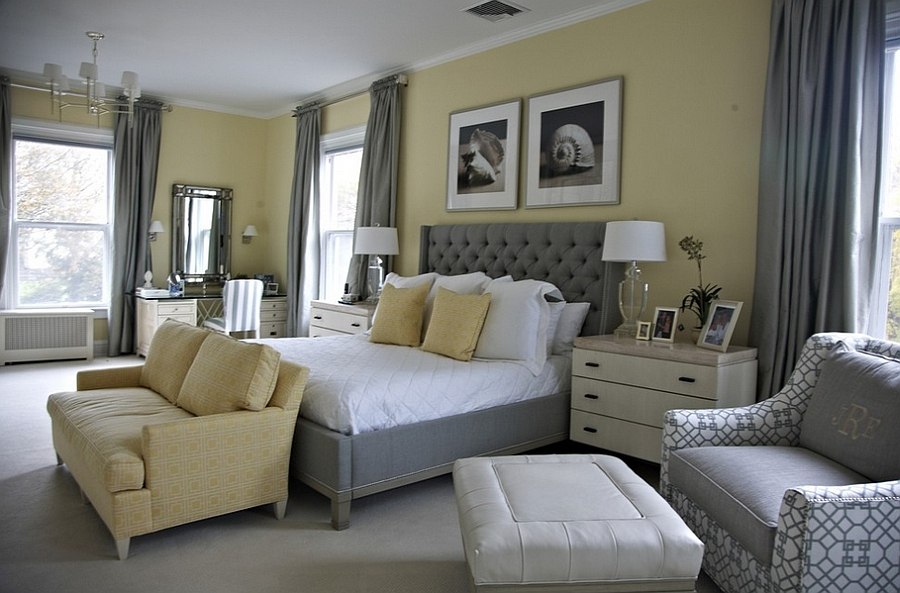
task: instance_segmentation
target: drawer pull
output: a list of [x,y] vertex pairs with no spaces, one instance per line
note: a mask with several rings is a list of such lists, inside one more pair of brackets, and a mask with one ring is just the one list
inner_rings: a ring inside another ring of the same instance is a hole
[[682,376],[678,378],[678,381],[688,383],[693,383],[697,380],[691,377]]
[[350,326],[355,327],[360,327],[360,323],[357,323],[355,322],[350,324],[352,325]]
[[591,433],[596,433],[598,432],[597,429],[590,427],[585,427],[582,429],[586,432]]
[[599,396],[595,394],[587,393],[583,395],[585,398],[593,400],[598,400],[599,398]]
[[322,320],[322,316],[320,316],[316,315],[318,316],[313,316],[313,319],[320,320]]
[[600,364],[596,362],[587,362],[586,361],[585,366],[595,368],[599,368]]

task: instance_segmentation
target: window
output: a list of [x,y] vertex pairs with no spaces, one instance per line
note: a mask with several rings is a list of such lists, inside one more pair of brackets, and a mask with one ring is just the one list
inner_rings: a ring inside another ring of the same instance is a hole
[[108,307],[110,287],[110,235],[112,176],[112,134],[108,131],[85,131],[69,127],[53,128],[23,124],[13,124],[13,194],[11,218],[10,256],[6,282],[7,287],[6,306],[12,308],[81,307]]
[[364,132],[361,128],[348,132],[323,138],[321,147],[322,159],[320,170],[320,234],[321,238],[320,287],[319,298],[330,301],[338,301],[343,293],[349,267],[353,252],[353,238],[357,201],[357,192],[362,156],[362,144]]

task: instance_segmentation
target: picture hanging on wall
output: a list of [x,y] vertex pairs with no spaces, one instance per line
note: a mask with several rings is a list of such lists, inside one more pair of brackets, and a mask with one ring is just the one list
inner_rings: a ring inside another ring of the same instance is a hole
[[521,101],[517,100],[450,114],[446,208],[450,211],[476,210],[513,209],[517,206],[519,137]]
[[528,104],[528,118],[526,207],[545,207],[579,205],[619,204],[619,190],[621,141],[621,110],[623,78],[619,77],[579,87],[530,97]]

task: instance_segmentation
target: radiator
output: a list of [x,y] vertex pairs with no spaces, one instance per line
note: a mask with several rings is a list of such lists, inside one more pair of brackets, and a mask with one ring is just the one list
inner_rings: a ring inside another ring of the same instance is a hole
[[18,310],[0,311],[0,366],[11,362],[56,360],[67,359],[93,359],[93,311],[89,309],[61,309],[36,311]]

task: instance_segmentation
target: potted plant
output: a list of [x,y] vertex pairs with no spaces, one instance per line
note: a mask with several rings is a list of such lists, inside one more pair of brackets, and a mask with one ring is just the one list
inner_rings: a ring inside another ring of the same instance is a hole
[[710,284],[704,284],[702,273],[702,260],[707,257],[702,254],[703,242],[691,236],[686,236],[679,243],[679,247],[688,255],[688,259],[697,263],[699,281],[698,285],[692,288],[684,298],[680,307],[681,311],[689,310],[697,316],[698,320],[695,329],[699,331],[705,322],[713,301],[717,299],[721,289],[718,285]]

